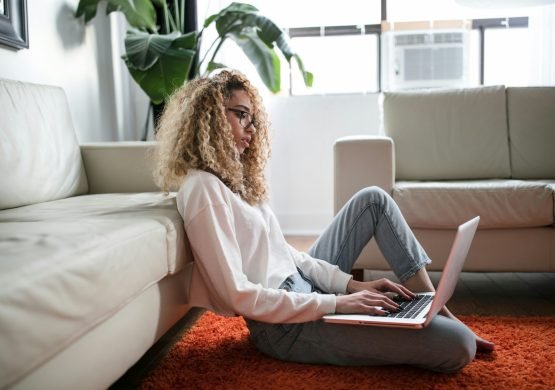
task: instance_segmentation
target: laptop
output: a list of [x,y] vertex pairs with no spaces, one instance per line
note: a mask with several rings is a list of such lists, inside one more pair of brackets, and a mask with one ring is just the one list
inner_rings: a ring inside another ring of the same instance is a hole
[[476,217],[459,226],[437,288],[436,292],[418,293],[416,298],[411,301],[400,301],[402,311],[385,315],[347,314],[330,314],[323,317],[324,321],[329,323],[403,328],[418,329],[426,327],[437,313],[443,308],[454,292],[458,279],[479,223],[480,217]]

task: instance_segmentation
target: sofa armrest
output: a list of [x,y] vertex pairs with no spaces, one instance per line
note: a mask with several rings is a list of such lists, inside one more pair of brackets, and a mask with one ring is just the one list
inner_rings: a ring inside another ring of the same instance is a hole
[[334,214],[357,192],[361,189],[370,186],[378,186],[391,194],[395,178],[395,164],[393,139],[385,136],[364,136],[343,137],[337,140],[334,145]]
[[154,182],[152,171],[153,165],[148,156],[148,152],[157,142],[139,142],[104,142],[80,144],[81,153],[88,181],[90,194],[107,193],[156,192],[160,190]]

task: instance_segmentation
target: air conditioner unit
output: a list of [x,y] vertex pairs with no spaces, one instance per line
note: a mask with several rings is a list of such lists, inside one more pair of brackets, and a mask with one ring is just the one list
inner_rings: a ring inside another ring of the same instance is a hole
[[385,32],[382,36],[383,53],[382,72],[382,90],[396,90],[418,88],[451,87],[462,87],[469,84],[469,76],[468,65],[470,38],[468,30],[458,30],[446,31],[431,30],[427,31],[419,31]]

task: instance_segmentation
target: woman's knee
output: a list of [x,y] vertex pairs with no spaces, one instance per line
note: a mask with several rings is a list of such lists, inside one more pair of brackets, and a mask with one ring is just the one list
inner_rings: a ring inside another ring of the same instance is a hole
[[[450,331],[439,340],[443,345],[443,354],[444,354],[441,364],[435,369],[438,371],[448,373],[453,373],[460,370],[473,361],[476,351],[476,339],[474,333],[462,323],[455,323],[450,327]],[[457,321],[449,320],[455,322]]]
[[362,189],[355,194],[353,198],[356,200],[361,201],[367,203],[374,203],[372,204],[378,203],[381,205],[383,205],[391,200],[392,200],[389,194],[381,188],[376,186],[371,186]]

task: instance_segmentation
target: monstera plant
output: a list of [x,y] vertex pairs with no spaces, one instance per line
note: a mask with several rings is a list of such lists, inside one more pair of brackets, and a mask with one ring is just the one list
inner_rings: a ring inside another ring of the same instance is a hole
[[[234,3],[206,19],[200,31],[185,32],[185,0],[79,0],[76,17],[84,17],[86,23],[95,17],[100,2],[106,2],[106,14],[117,11],[124,14],[129,26],[125,39],[125,54],[123,58],[133,78],[147,94],[153,104],[161,104],[177,88],[187,82],[188,78],[203,75],[226,66],[216,61],[216,56],[225,41],[232,40],[238,45],[253,64],[265,85],[273,92],[280,91],[280,58],[276,50],[280,51],[287,62],[295,60],[307,86],[312,85],[313,74],[305,70],[302,60],[291,48],[284,31],[268,18],[260,14],[257,8],[248,4]],[[200,47],[205,29],[215,24],[217,38],[209,44],[209,50],[200,58]]]

